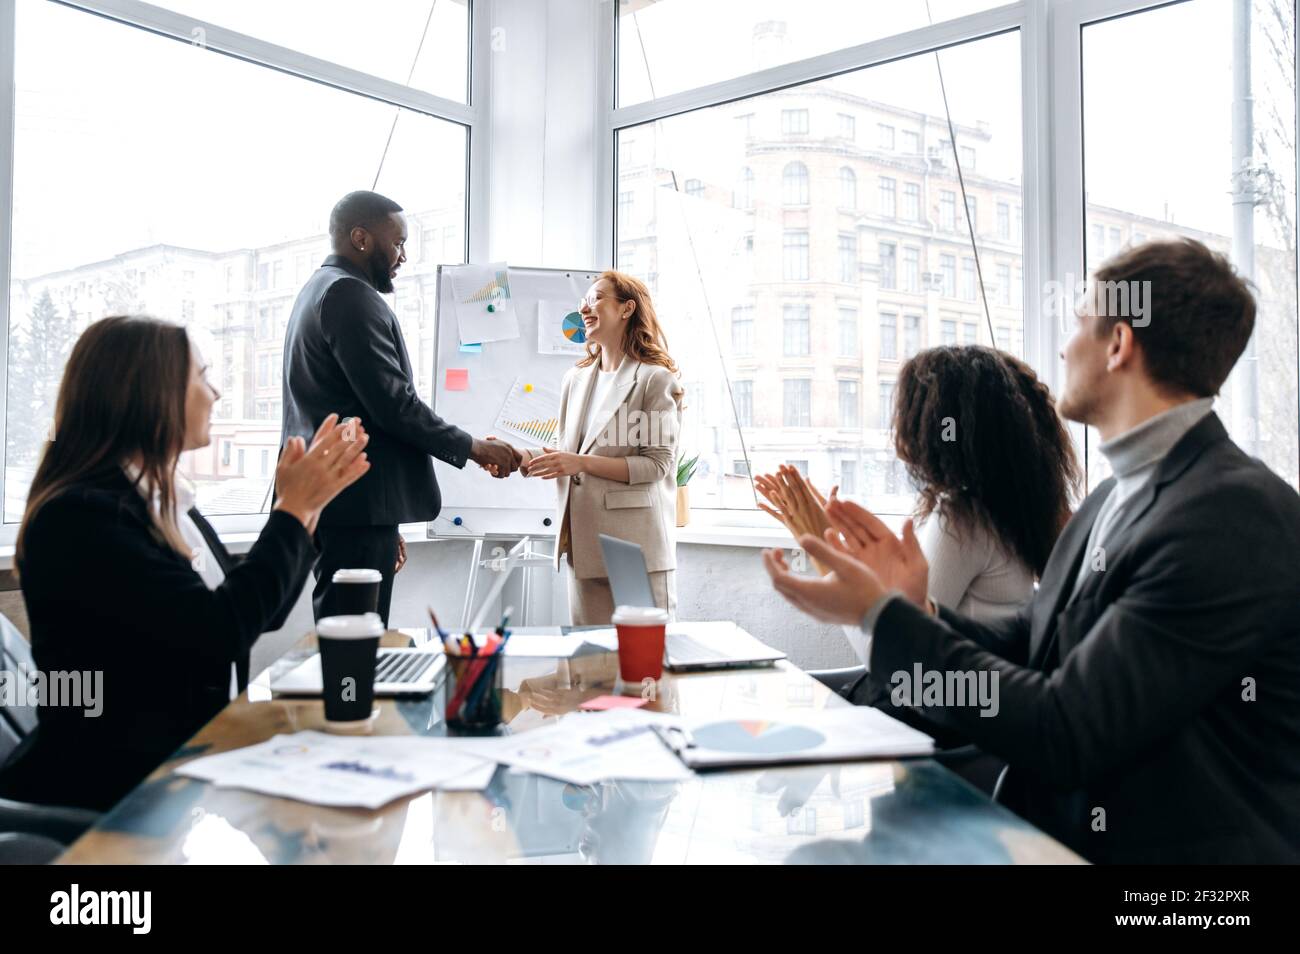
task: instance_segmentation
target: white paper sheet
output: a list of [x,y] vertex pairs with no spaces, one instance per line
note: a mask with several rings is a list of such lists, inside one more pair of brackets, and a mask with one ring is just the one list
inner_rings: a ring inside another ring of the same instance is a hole
[[585,354],[585,330],[576,302],[539,300],[537,306],[538,313],[537,320],[538,353],[546,355],[568,355],[581,356]]
[[470,787],[484,774],[484,760],[465,749],[464,740],[410,736],[351,737],[304,730],[291,735],[278,735],[263,743],[193,760],[176,769],[179,774],[196,777],[224,787],[234,787],[326,806],[377,808],[399,797],[455,781],[459,790]]
[[481,343],[519,338],[517,317],[509,283],[508,265],[504,262],[480,265],[474,264],[460,266],[446,270],[451,281],[457,317],[459,339],[462,344]]
[[596,713],[573,713],[548,726],[519,735],[477,740],[467,745],[470,751],[518,769],[581,785],[607,780],[676,781],[691,777],[692,773],[663,743],[652,729],[652,725],[670,726],[679,723],[676,716],[639,710],[613,710]]
[[513,382],[496,420],[495,431],[498,435],[504,432],[522,439],[525,447],[553,447],[557,444],[560,406],[560,396],[558,391],[550,387],[517,377]]

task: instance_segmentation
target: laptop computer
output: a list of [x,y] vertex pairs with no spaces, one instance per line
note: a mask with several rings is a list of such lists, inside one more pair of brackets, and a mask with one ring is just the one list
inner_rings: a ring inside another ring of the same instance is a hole
[[[674,671],[680,671],[767,666],[786,658],[786,654],[767,646],[731,622],[673,622],[667,628],[665,644],[665,666]],[[642,549],[638,544],[600,533],[600,541],[615,605],[652,607],[656,606]]]
[[[380,647],[376,659],[375,680],[375,696],[427,695],[438,688],[445,665],[445,658],[441,643],[435,639],[425,646],[405,648]],[[319,653],[315,653],[292,669],[272,679],[271,688],[273,692],[284,695],[320,695],[323,686]],[[511,573],[523,558],[526,539],[516,544],[509,552],[492,585],[488,590],[470,627],[474,632],[501,592]]]

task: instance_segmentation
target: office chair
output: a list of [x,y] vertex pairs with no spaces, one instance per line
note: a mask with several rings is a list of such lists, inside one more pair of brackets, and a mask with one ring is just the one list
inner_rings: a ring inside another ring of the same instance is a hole
[[[0,864],[43,864],[53,860],[73,841],[98,820],[98,813],[80,808],[37,805],[0,798]],[[36,709],[32,706],[4,706],[0,699],[0,766],[37,726]],[[25,638],[4,615],[0,613],[0,669],[19,674],[35,670],[35,663]]]

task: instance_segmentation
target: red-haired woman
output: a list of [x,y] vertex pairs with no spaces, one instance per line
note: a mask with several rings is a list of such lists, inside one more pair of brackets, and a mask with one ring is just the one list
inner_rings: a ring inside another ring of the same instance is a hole
[[563,377],[557,448],[523,452],[523,473],[557,481],[559,538],[556,549],[556,567],[564,558],[570,566],[570,601],[574,625],[608,624],[614,607],[598,536],[602,533],[637,543],[642,547],[656,604],[671,615],[675,612],[675,534],[676,462],[682,390],[646,285],[634,277],[608,270],[589,289],[581,304],[588,353]]

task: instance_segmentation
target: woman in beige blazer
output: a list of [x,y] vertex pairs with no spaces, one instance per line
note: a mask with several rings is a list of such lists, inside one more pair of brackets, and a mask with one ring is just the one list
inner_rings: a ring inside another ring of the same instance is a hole
[[635,277],[607,270],[591,287],[581,304],[588,354],[565,374],[562,385],[557,449],[522,450],[524,475],[556,480],[559,521],[556,568],[562,559],[569,564],[570,600],[574,625],[608,625],[614,606],[598,536],[601,532],[642,546],[656,603],[672,616],[675,611],[675,533],[676,463],[682,391],[646,286]]

